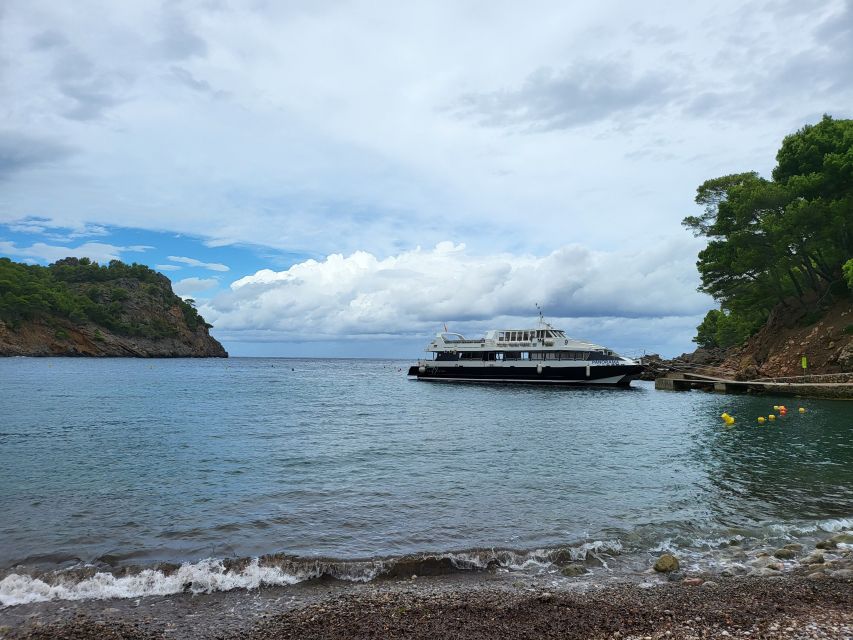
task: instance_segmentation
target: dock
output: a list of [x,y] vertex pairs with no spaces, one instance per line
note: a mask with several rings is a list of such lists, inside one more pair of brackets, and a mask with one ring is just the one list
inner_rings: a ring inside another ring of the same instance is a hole
[[778,378],[760,378],[752,380],[735,380],[734,372],[713,367],[695,367],[678,367],[655,379],[655,390],[684,391],[696,389],[721,393],[765,393],[779,395],[841,399],[853,399],[853,373],[846,373],[784,377]]

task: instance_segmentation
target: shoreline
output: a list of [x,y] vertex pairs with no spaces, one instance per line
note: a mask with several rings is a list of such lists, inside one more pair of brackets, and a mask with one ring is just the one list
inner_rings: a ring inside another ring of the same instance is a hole
[[84,639],[225,638],[273,639],[390,638],[669,638],[739,637],[762,638],[853,638],[853,578],[825,575],[820,579],[786,572],[777,576],[705,577],[692,576],[652,585],[633,582],[583,584],[561,589],[525,577],[510,581],[492,574],[479,574],[388,580],[356,585],[321,580],[309,586],[263,588],[196,595],[187,594],[120,600],[56,601],[0,609],[0,637],[38,640],[50,638]]

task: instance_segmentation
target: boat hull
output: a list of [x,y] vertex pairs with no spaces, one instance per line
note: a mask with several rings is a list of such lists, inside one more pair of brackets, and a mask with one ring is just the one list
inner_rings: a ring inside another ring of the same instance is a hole
[[626,386],[643,371],[642,365],[618,365],[559,367],[543,366],[540,371],[536,366],[433,366],[427,364],[411,366],[407,375],[418,380],[433,381],[516,383],[579,385]]

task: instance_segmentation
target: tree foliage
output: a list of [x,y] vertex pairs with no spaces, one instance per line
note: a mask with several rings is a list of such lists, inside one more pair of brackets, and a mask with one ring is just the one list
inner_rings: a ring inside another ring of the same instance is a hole
[[698,328],[697,343],[709,346],[726,346],[742,342],[765,321],[771,309],[778,304],[818,305],[832,300],[847,275],[845,264],[853,253],[853,120],[837,120],[825,115],[818,124],[806,126],[784,139],[770,181],[753,172],[728,175],[706,181],[697,190],[696,203],[704,208],[702,215],[686,217],[682,223],[697,235],[708,238],[708,245],[700,252],[697,264],[702,282],[700,290],[709,293],[720,303],[721,309],[707,316]]
[[148,296],[160,298],[160,305],[177,305],[191,331],[202,325],[208,326],[192,304],[181,299],[173,293],[168,279],[145,265],[124,263],[115,259],[107,265],[101,265],[86,258],[65,258],[46,267],[13,262],[7,258],[0,258],[0,319],[15,327],[25,320],[64,318],[74,323],[90,322],[119,334],[140,336],[154,339],[177,335],[177,329],[164,320],[154,317],[143,319],[134,318],[127,311],[127,305],[132,299],[131,293],[121,285],[137,281]]

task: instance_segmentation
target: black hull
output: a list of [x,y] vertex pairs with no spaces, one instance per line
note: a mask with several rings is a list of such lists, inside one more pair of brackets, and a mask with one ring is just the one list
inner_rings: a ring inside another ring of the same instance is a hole
[[556,367],[544,366],[540,374],[535,367],[489,366],[485,367],[467,366],[462,367],[450,366],[436,366],[424,365],[424,371],[420,372],[420,366],[416,365],[409,368],[408,375],[421,380],[434,381],[520,383],[610,386],[628,386],[643,370],[642,365],[623,365],[591,366],[587,377],[587,367]]

